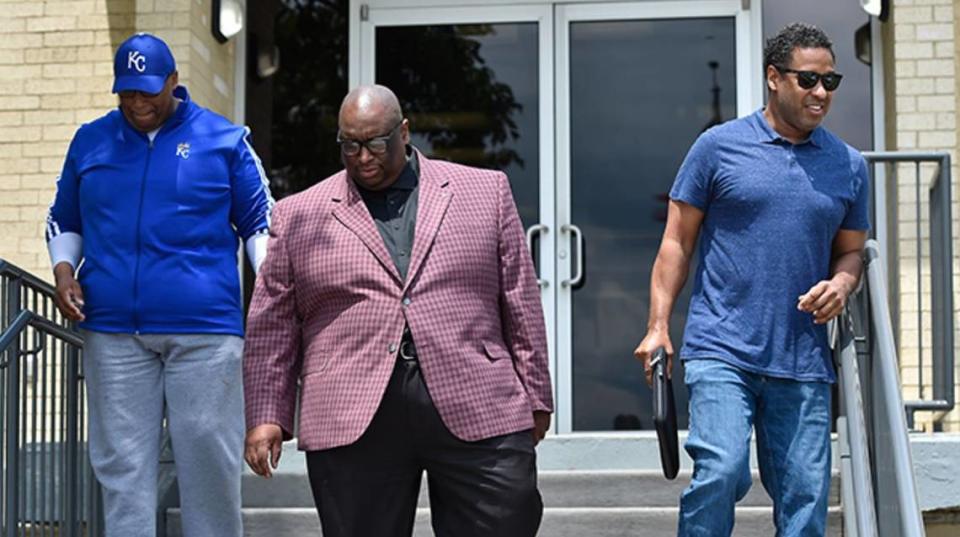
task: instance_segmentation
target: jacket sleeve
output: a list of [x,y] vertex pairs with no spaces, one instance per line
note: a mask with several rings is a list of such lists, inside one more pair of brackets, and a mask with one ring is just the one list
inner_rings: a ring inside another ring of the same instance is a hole
[[274,203],[269,186],[269,181],[258,156],[250,143],[250,129],[244,126],[244,133],[234,150],[231,162],[231,183],[232,189],[231,220],[236,227],[244,242],[255,234],[266,231],[270,224],[271,213]]
[[49,208],[46,223],[45,235],[53,266],[62,261],[68,262],[76,269],[82,256],[82,227],[80,211],[79,190],[79,179],[75,162],[75,156],[76,136],[67,153],[61,173],[57,180],[55,197]]
[[302,364],[301,343],[301,321],[297,309],[294,277],[287,246],[286,227],[282,211],[278,210],[274,224],[271,228],[267,255],[258,274],[248,315],[243,364],[246,424],[248,429],[267,423],[274,423],[282,427],[284,439],[293,438],[297,384]]
[[531,255],[526,246],[525,236],[508,180],[504,174],[498,174],[499,209],[500,301],[503,337],[511,353],[515,368],[531,402],[532,411],[553,412],[553,401],[544,321],[539,288],[536,282],[535,271]]

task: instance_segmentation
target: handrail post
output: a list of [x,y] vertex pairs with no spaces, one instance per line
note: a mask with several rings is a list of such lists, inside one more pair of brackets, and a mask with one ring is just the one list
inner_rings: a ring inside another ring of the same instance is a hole
[[77,507],[78,493],[77,487],[78,475],[78,416],[79,408],[78,399],[79,395],[78,352],[77,348],[70,346],[67,355],[67,369],[66,390],[67,406],[65,440],[65,454],[66,460],[64,482],[66,492],[65,501],[66,537],[77,537],[78,533]]
[[[5,408],[6,412],[5,420],[6,428],[6,482],[5,515],[6,537],[16,537],[18,532],[19,496],[19,402],[19,372],[18,345],[14,344],[7,352],[7,383]],[[20,279],[11,277],[8,284],[7,311],[12,321],[20,311],[21,299],[20,294],[21,290]]]

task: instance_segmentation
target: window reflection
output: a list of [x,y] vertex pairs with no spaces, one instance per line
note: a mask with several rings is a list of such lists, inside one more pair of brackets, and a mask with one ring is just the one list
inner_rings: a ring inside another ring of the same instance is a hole
[[502,170],[508,174],[525,227],[535,224],[539,218],[538,29],[535,23],[379,27],[376,34],[376,81],[395,90],[410,121],[414,144],[429,156],[468,165]]
[[[680,163],[696,137],[709,126],[736,117],[735,28],[732,18],[639,21],[577,22],[570,27],[571,147],[571,192],[572,222],[584,230],[586,281],[573,294],[573,323],[574,429],[581,430],[652,428],[649,390],[645,388],[641,366],[631,355],[644,332],[648,313],[650,273],[663,230],[666,215],[667,195]],[[675,348],[679,349],[692,281],[688,283],[674,310],[670,329]],[[673,367],[682,428],[686,426],[686,393],[678,363]]]

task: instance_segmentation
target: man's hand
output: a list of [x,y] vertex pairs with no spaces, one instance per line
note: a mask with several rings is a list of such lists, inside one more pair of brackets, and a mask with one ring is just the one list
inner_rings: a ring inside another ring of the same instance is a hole
[[551,414],[544,411],[534,411],[533,414],[535,424],[534,426],[533,433],[535,445],[544,438],[546,433],[549,428],[551,419]]
[[797,310],[810,313],[814,316],[814,323],[823,324],[839,315],[843,310],[849,296],[854,289],[855,282],[848,282],[839,277],[835,277],[830,280],[824,280],[817,283],[806,293],[798,298]]
[[256,426],[247,432],[245,443],[245,452],[244,457],[251,470],[258,475],[268,478],[272,477],[272,469],[276,469],[281,455],[282,445],[282,429],[276,424],[269,423]]
[[666,369],[668,378],[672,378],[672,362],[674,353],[667,327],[660,327],[658,328],[651,328],[634,352],[635,359],[642,361],[647,384],[652,386],[653,372],[651,365],[651,360],[653,352],[659,347],[663,347],[666,351],[667,357]]
[[74,276],[74,269],[68,262],[60,262],[54,268],[54,272],[56,287],[55,303],[62,314],[68,319],[74,321],[83,321],[85,317],[82,311],[84,305],[83,294],[81,287]]

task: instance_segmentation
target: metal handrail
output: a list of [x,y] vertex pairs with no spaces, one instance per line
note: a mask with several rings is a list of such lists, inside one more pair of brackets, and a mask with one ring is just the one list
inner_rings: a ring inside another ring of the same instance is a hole
[[3,430],[0,440],[3,469],[0,479],[0,504],[3,536],[8,537],[51,533],[68,537],[101,536],[99,489],[83,451],[86,432],[85,403],[80,354],[84,340],[70,322],[61,316],[54,305],[55,289],[41,279],[0,259],[0,414]]
[[[917,278],[918,382],[920,393],[920,399],[905,401],[908,426],[913,429],[915,411],[940,411],[944,415],[955,407],[953,275],[953,260],[951,178],[951,156],[945,152],[867,152],[863,154],[869,165],[875,188],[883,186],[877,184],[876,164],[882,164],[896,185],[897,165],[914,165],[914,175]],[[930,261],[930,289],[926,292],[923,287],[923,237],[921,181],[921,165],[925,163],[936,165],[927,198],[929,213],[929,242],[927,249]],[[929,350],[932,358],[932,398],[924,398],[924,355],[923,334],[925,327],[923,319],[923,298],[928,295],[930,302],[932,346]]]
[[925,536],[909,446],[909,433],[903,401],[891,319],[887,299],[886,274],[876,241],[869,240],[865,249],[864,284],[861,291],[854,295],[839,322],[840,344],[836,350],[840,363],[842,419],[837,421],[841,438],[841,475],[844,499],[854,505],[844,505],[845,536],[850,537],[921,537]]

